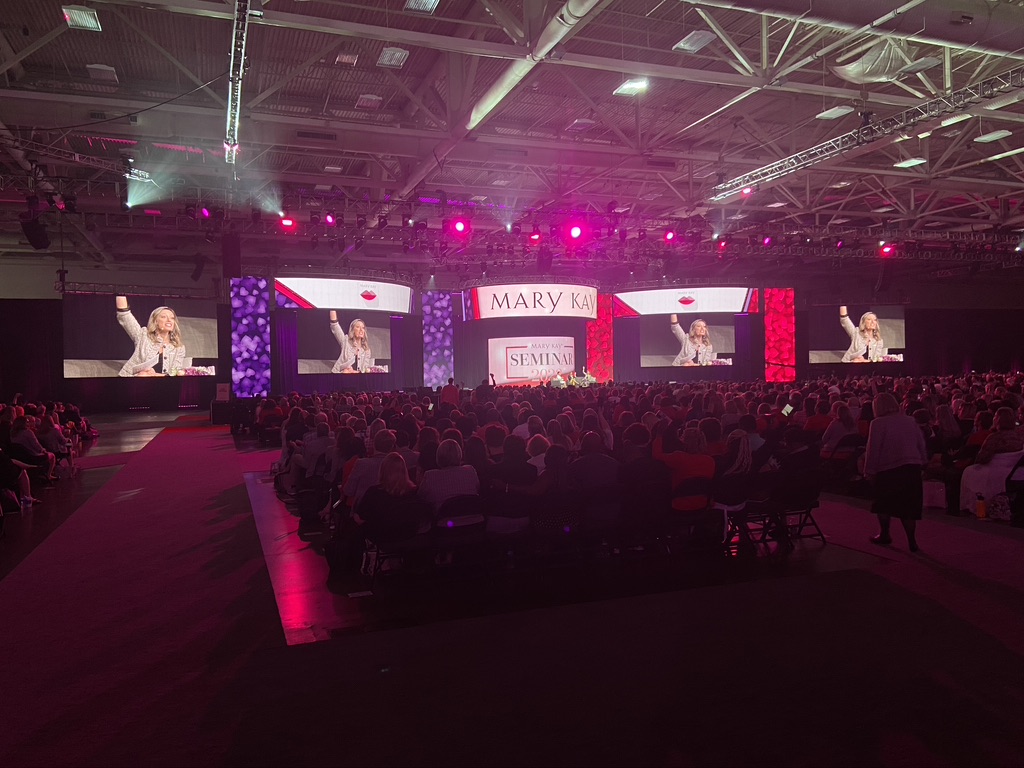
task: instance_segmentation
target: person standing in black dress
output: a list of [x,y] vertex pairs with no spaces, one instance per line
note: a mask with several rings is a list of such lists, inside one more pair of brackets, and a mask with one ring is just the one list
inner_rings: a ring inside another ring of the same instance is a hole
[[925,439],[914,418],[902,413],[894,396],[888,393],[879,393],[873,400],[874,418],[870,424],[865,456],[865,473],[874,486],[874,500],[871,511],[878,516],[880,533],[870,538],[871,542],[883,546],[891,545],[890,524],[892,516],[901,519],[911,553],[918,551],[916,536],[916,521],[922,518],[923,499],[922,468],[928,461]]

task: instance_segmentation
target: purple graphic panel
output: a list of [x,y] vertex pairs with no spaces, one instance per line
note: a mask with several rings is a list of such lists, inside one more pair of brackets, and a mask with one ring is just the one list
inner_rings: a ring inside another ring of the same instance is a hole
[[275,292],[277,307],[285,309],[300,309],[301,307],[292,299],[285,295],[279,291]]
[[232,372],[233,390],[236,397],[266,396],[269,392],[271,383],[270,324],[270,287],[267,279],[258,277],[244,277],[231,279],[231,301],[232,323],[231,344],[233,365]]
[[423,362],[424,386],[435,388],[446,383],[448,378],[454,376],[454,356],[453,352],[454,338],[452,293],[447,291],[423,291],[422,296],[423,322]]

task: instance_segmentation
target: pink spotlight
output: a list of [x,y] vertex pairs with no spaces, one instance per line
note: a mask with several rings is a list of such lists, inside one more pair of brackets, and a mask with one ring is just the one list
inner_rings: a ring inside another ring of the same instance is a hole
[[894,245],[890,244],[885,244],[887,245],[882,246],[880,251],[882,256],[890,256],[894,254],[896,249]]
[[453,223],[453,228],[456,233],[460,235],[467,233],[469,229],[469,225],[467,221],[460,219],[456,219]]
[[211,214],[210,210],[206,207],[202,207],[200,212],[203,218],[210,218]]
[[673,230],[666,230],[664,237],[665,241],[670,243],[675,240],[676,234]]
[[772,244],[772,240],[771,236],[765,236],[763,239],[762,243],[764,247],[770,247]]
[[327,226],[334,226],[336,223],[336,219],[333,213],[326,213],[325,218],[325,222]]
[[570,238],[575,240],[580,238],[583,233],[582,227],[578,225],[572,225],[569,230]]
[[295,227],[295,220],[290,217],[286,216],[282,217],[280,222],[282,227],[286,229],[291,229]]
[[744,196],[748,196],[752,194],[755,188],[751,187],[746,187],[742,189],[742,193]]

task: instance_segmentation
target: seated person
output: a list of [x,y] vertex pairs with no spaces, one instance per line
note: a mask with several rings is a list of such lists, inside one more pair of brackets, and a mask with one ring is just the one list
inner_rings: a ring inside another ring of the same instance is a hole
[[462,464],[462,450],[455,440],[443,440],[437,445],[436,458],[437,468],[426,471],[420,484],[418,492],[420,498],[431,506],[435,512],[449,499],[458,496],[478,494],[480,489],[479,480],[475,469],[471,466]]
[[56,458],[53,453],[46,451],[39,442],[34,432],[29,428],[27,417],[20,416],[13,421],[11,432],[11,457],[35,468],[45,469],[47,480],[56,480],[54,473]]

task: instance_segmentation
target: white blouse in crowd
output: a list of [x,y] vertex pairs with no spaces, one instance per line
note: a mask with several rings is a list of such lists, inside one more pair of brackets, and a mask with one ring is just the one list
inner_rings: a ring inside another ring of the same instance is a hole
[[847,363],[858,357],[864,357],[865,360],[872,361],[876,360],[887,354],[883,339],[863,335],[858,328],[848,316],[840,316],[840,322],[843,328],[851,339],[850,347],[843,356],[842,362]]
[[681,350],[672,363],[673,366],[681,366],[690,361],[694,361],[699,365],[706,365],[717,358],[711,344],[700,344],[694,343],[678,323],[672,323],[671,328],[673,333],[681,345]]
[[347,335],[342,329],[339,322],[330,322],[331,332],[341,348],[340,356],[332,368],[332,373],[340,373],[348,369],[364,372],[370,369],[374,364],[372,352],[369,348],[362,349],[352,344]]
[[[146,329],[140,325],[130,310],[117,310],[117,321],[136,345],[135,351],[119,372],[119,377],[133,377],[147,369],[152,369],[157,373],[169,373],[186,367],[186,351],[184,345],[176,347],[151,339]],[[163,365],[160,364],[161,349],[163,354]]]

